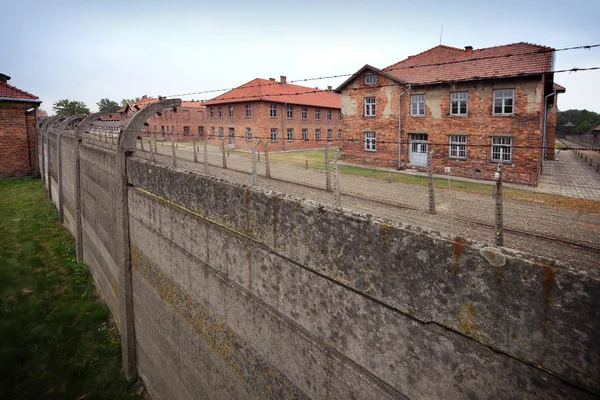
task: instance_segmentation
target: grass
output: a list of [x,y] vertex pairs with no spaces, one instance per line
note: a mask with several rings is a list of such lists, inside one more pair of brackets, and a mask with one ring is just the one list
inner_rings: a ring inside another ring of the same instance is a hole
[[57,210],[49,202],[38,178],[10,178],[0,180],[0,399],[137,399],[142,390],[139,384],[128,385],[121,371],[121,350],[106,305],[97,301],[92,279],[86,264],[76,263],[73,237],[59,224]]
[[[600,214],[600,203],[595,201],[578,199],[505,187],[502,194],[505,199],[528,204],[536,204],[560,209]],[[387,181],[389,176],[393,182],[423,186],[428,186],[428,178],[424,176],[396,173],[389,175],[388,171],[360,166],[339,164],[339,173],[360,176]],[[324,152],[323,148],[313,150],[307,150],[284,152],[274,152],[269,154],[270,161],[276,163],[304,166],[307,159],[309,164],[309,168],[321,170],[325,169]],[[451,190],[474,194],[491,196],[493,189],[493,185],[467,181],[451,180]],[[441,190],[448,190],[448,180],[444,178],[434,178],[434,188]],[[251,153],[238,151],[237,154],[251,157]],[[335,149],[330,149],[329,159],[333,160]]]

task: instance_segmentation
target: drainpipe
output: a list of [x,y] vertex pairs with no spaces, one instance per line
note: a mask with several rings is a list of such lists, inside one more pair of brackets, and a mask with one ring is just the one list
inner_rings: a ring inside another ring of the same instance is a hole
[[30,110],[26,110],[24,114],[25,118],[26,132],[27,145],[28,153],[29,167],[31,168],[32,166],[31,153],[29,136],[28,117],[28,112],[29,114]]
[[544,101],[544,126],[542,144],[542,164],[545,159],[546,155],[546,148],[547,126],[547,122],[548,104],[547,102],[549,97],[556,95],[557,92],[555,88],[551,94],[545,96]]
[[[399,99],[399,119],[398,124],[399,122],[398,143],[398,170],[400,170],[401,164],[401,158],[402,150],[401,146],[402,130],[401,106],[402,96],[409,92],[411,90],[411,86],[412,85],[408,84],[408,89],[400,94]],[[410,108],[410,103],[409,106]]]
[[282,131],[281,135],[282,139],[282,148],[284,152],[285,150],[285,144],[287,137],[287,135],[285,131],[285,116],[284,114],[286,113],[287,103],[284,103],[283,107],[282,105]]

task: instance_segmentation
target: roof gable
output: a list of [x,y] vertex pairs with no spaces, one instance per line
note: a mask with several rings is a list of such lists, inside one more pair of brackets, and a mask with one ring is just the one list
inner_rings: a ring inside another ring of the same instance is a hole
[[4,82],[0,82],[0,98],[16,99],[16,101],[23,100],[31,101],[32,100],[37,100],[41,103],[38,97],[34,95],[17,88],[9,84]]
[[374,72],[374,73],[382,75],[388,78],[401,84],[407,83],[406,82],[383,71],[379,69],[368,64],[364,66],[351,76],[334,90],[337,93],[341,93],[342,89],[346,86],[353,81],[365,71],[369,70]]

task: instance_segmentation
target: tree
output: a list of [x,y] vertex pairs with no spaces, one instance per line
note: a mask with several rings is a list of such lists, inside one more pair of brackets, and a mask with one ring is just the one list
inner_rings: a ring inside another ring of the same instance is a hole
[[78,101],[73,101],[66,99],[61,99],[53,104],[53,109],[56,114],[59,115],[69,116],[79,114],[89,114],[90,110],[89,109],[84,102]]
[[100,113],[101,112],[108,112],[113,113],[117,111],[120,107],[119,104],[115,101],[108,99],[109,98],[105,98],[100,100],[100,101],[96,103],[98,105]]
[[138,97],[134,99],[133,98],[129,99],[122,99],[121,102],[121,107],[126,107],[128,103],[134,103],[140,100],[140,98]]
[[570,121],[574,126],[572,133],[575,134],[585,134],[595,127],[600,126],[600,114],[586,110],[567,110],[565,111],[559,111],[557,118],[557,127],[559,130]]

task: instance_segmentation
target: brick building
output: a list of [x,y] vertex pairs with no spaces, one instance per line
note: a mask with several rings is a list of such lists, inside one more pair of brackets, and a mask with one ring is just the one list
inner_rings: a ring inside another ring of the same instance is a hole
[[15,176],[35,174],[37,169],[36,156],[36,121],[37,109],[41,103],[38,97],[17,88],[6,82],[12,78],[0,72],[0,177]]
[[342,130],[341,96],[333,92],[330,86],[326,91],[287,83],[286,76],[281,76],[279,82],[272,78],[268,80],[257,78],[204,103],[207,108],[207,135],[218,137],[229,137],[228,144],[238,148],[251,149],[253,143],[259,138],[265,143],[269,138],[274,140],[269,146],[269,150],[291,150],[323,147],[329,142],[333,145],[341,145],[343,137]]
[[450,167],[451,175],[482,179],[492,179],[499,161],[503,162],[504,181],[537,185],[545,143],[546,159],[553,159],[557,109],[556,102],[557,94],[566,92],[563,87],[553,82],[553,48],[525,43],[507,45],[474,50],[471,46],[460,49],[441,45],[406,59],[381,70],[369,65],[363,67],[335,90],[342,95],[343,129],[347,137],[355,140],[344,147],[345,161],[392,167],[423,169],[426,165],[428,153],[433,149],[432,165],[434,173],[445,173],[445,167]]

